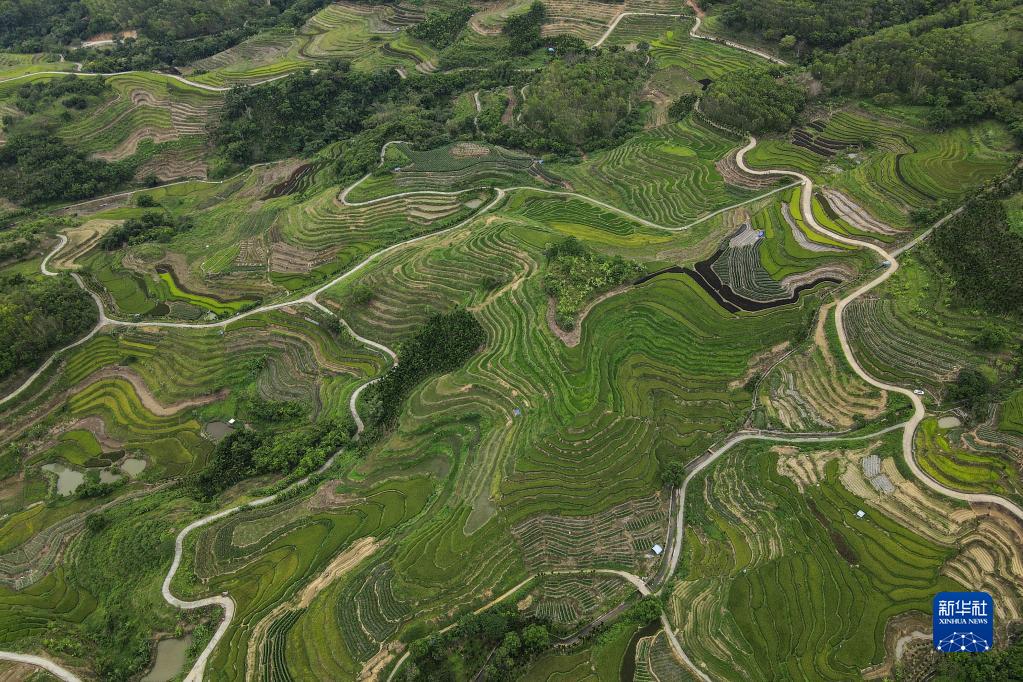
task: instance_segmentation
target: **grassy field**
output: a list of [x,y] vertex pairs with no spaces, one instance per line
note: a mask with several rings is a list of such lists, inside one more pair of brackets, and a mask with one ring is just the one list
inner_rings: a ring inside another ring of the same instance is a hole
[[1016,391],[1004,404],[999,425],[1000,430],[1023,433],[1023,391]]

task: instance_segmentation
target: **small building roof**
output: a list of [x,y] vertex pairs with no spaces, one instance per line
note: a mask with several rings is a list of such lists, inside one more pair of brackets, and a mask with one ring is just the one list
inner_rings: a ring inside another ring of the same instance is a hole
[[658,544],[654,544],[652,549],[655,555],[660,555],[663,551],[663,549],[661,545]]

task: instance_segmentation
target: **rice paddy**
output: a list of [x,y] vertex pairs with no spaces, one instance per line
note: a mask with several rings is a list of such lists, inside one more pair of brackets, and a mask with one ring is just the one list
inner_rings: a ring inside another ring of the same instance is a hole
[[[830,457],[814,465],[812,452],[804,454],[752,445],[730,455],[702,479],[690,501],[693,524],[688,532],[682,575],[671,597],[675,621],[681,626],[682,638],[708,672],[720,677],[845,679],[884,657],[883,632],[888,618],[913,609],[929,613],[931,597],[937,590],[958,588],[958,583],[942,574],[942,569],[955,555],[955,549],[927,538],[880,513],[869,512],[861,519],[855,515],[865,504],[843,485],[843,459]],[[800,457],[813,472],[808,479],[788,474],[780,460]],[[824,641],[841,641],[843,646],[821,647]]]
[[[692,660],[713,679],[848,679],[887,660],[886,634],[899,617],[928,612],[936,590],[992,590],[1006,621],[1023,616],[1020,545],[1007,519],[930,495],[906,474],[896,434],[826,445],[741,445],[699,475],[688,488],[681,567],[670,577],[654,545],[670,542],[677,500],[661,478],[668,464],[691,464],[740,429],[830,433],[896,425],[908,416],[907,400],[860,380],[840,349],[833,303],[840,289],[876,273],[874,256],[816,232],[800,209],[803,189],[740,172],[733,157],[744,141],[693,115],[678,123],[650,115],[647,129],[612,147],[558,162],[479,140],[473,89],[456,94],[454,142],[428,149],[398,142],[387,147],[381,165],[353,187],[338,187],[330,173],[330,154],[263,165],[220,184],[191,182],[144,191],[158,209],[193,223],[168,241],[102,251],[100,233],[144,210],[128,199],[86,209],[94,222],[71,220],[71,244],[50,266],[76,269],[118,321],[58,358],[18,400],[0,407],[2,443],[18,443],[18,471],[0,485],[0,640],[6,648],[44,651],[80,671],[101,674],[91,635],[116,611],[145,634],[130,643],[147,652],[153,633],[195,626],[160,595],[177,532],[192,520],[239,503],[242,509],[191,532],[170,589],[185,601],[227,592],[237,608],[204,673],[209,680],[383,679],[412,643],[503,597],[565,637],[634,596],[635,586],[606,571],[624,571],[666,588],[666,614]],[[812,216],[835,233],[895,245],[908,238],[910,211],[950,199],[1006,170],[1014,154],[1004,127],[987,122],[937,133],[870,105],[851,105],[755,147],[750,164],[806,171],[817,183]],[[246,504],[284,486],[280,474],[248,478],[207,505],[182,492],[217,447],[209,426],[243,417],[253,400],[299,404],[306,419],[343,422],[375,408],[361,388],[391,365],[377,343],[399,352],[431,316],[464,307],[484,329],[486,341],[461,367],[414,385],[398,407],[396,425],[338,451],[329,468],[269,504]],[[877,379],[924,390],[929,408],[937,406],[959,369],[971,364],[1004,379],[1010,368],[1009,350],[981,351],[974,340],[990,320],[962,307],[924,247],[902,256],[896,276],[848,306],[844,320],[856,358]],[[420,6],[333,3],[295,30],[265,32],[191,66],[189,78],[212,85],[251,84],[340,57],[362,70],[443,68],[440,53],[401,30],[426,16]],[[224,97],[153,72],[108,77],[114,98],[58,131],[64,140],[104,159],[141,158],[140,172],[205,176],[205,129]],[[915,435],[916,460],[929,476],[954,489],[1020,498],[1017,439],[1023,438],[1023,395],[1017,390],[999,398],[984,424],[944,429],[928,418]],[[664,632],[619,622],[570,647],[543,652],[519,672],[525,680],[662,680],[689,680]],[[689,36],[691,17],[623,18],[607,45],[649,43],[655,74],[646,88],[655,107],[755,61],[748,53]],[[571,343],[550,324],[546,249],[569,236],[603,256],[628,258],[646,274],[588,303]],[[97,499],[55,495],[40,465],[58,462],[79,471],[108,467],[128,456],[146,461],[145,472]],[[594,42],[620,7],[594,2],[551,2],[545,34],[567,33]],[[525,8],[511,3],[478,11],[466,43],[490,44],[503,16]],[[0,57],[0,76],[43,68],[43,61]],[[481,90],[483,110],[505,109],[504,85]],[[677,2],[626,2],[627,11],[681,12]]]

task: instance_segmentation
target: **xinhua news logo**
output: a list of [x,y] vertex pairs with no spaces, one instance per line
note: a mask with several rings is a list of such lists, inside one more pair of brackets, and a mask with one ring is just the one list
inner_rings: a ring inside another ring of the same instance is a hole
[[933,642],[936,649],[943,653],[966,652],[984,652],[992,647],[994,639],[994,605],[992,597],[987,592],[940,592],[933,599]]

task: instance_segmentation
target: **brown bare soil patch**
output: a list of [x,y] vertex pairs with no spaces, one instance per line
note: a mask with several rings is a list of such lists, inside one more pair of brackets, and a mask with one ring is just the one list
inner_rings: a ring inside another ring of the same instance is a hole
[[765,351],[750,358],[747,369],[743,376],[736,379],[729,383],[729,388],[734,389],[742,387],[755,375],[759,373],[763,373],[782,357],[788,350],[791,345],[789,341],[785,341]]
[[381,647],[379,651],[364,664],[362,671],[359,672],[358,680],[368,682],[377,682],[384,679],[383,673],[386,668],[395,657],[403,652],[405,648],[404,644],[400,642],[390,642]]
[[123,220],[113,220],[96,219],[87,221],[78,227],[63,232],[69,241],[60,252],[50,261],[51,270],[62,270],[79,269],[75,262],[77,258],[83,255],[92,248],[101,237],[113,227],[124,222]]
[[725,157],[715,162],[715,166],[726,183],[739,187],[758,190],[768,188],[774,185],[781,176],[759,176],[746,173],[739,167],[736,161],[737,148],[729,152]]

